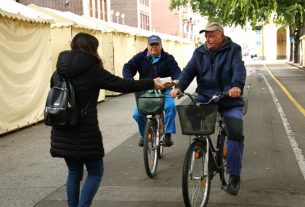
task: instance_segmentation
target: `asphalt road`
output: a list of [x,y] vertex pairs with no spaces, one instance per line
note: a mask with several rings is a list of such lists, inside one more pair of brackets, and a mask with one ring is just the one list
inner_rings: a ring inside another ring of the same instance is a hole
[[[304,71],[286,64],[261,65],[247,65],[247,85],[249,89],[249,99],[248,112],[244,118],[245,147],[243,165],[241,189],[238,196],[230,196],[220,189],[219,177],[215,177],[212,184],[209,206],[226,207],[305,207],[305,161],[304,157],[305,147],[305,140],[304,115],[301,110],[305,105],[305,75]],[[103,133],[105,146],[107,154],[104,159],[105,171],[101,186],[93,202],[92,207],[117,207],[121,206],[132,207],[160,207],[183,206],[181,187],[181,180],[183,159],[189,143],[189,137],[181,135],[178,116],[176,120],[177,126],[177,134],[173,136],[174,146],[165,149],[165,156],[159,163],[157,176],[152,179],[148,178],[145,172],[143,164],[142,148],[137,146],[138,137],[137,128],[131,117],[133,107],[135,103],[133,94],[110,98],[108,96],[105,101],[98,106],[101,126]],[[51,158],[48,152],[49,148],[49,128],[41,124],[23,130],[0,137],[0,207],[61,207],[66,206],[65,184],[66,170],[63,160]],[[285,93],[285,89],[289,92],[291,98]],[[297,102],[301,107],[297,108]],[[191,86],[190,91],[194,90]]]

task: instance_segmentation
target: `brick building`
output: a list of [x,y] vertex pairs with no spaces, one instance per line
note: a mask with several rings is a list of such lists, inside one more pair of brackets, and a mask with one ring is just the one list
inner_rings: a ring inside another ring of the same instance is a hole
[[180,11],[176,10],[171,11],[169,10],[170,0],[152,0],[152,6],[151,4],[152,10],[152,31],[179,36],[183,36],[181,21],[180,20],[182,15]]
[[32,3],[42,7],[46,7],[62,11],[69,11],[78,15],[82,15],[89,16],[109,22],[113,22],[147,30],[152,31],[184,37],[189,39],[194,40],[198,37],[199,26],[203,26],[201,16],[192,12],[190,8],[182,8],[178,10],[169,11],[170,0],[15,0],[18,2],[25,5]]
[[199,32],[207,21],[207,19],[198,14],[194,13],[189,7],[184,7],[178,10],[176,9],[172,11],[169,10],[170,0],[151,0],[152,14],[152,30],[158,32],[174,35],[187,38],[193,40],[199,37]]
[[16,2],[18,2],[24,5],[26,5],[31,4],[31,3],[41,7],[45,7],[62,11],[69,11],[78,15],[84,15],[89,16],[107,21],[110,17],[110,15],[108,11],[110,10],[110,0],[16,0]]
[[[122,24],[126,24],[126,25],[147,30],[151,30],[151,0],[123,0],[125,1],[119,0],[112,0],[110,1],[111,7],[111,9],[113,13],[113,22],[116,22]],[[122,14],[123,16],[124,18],[122,18]],[[123,20],[124,19],[124,22],[122,22]]]

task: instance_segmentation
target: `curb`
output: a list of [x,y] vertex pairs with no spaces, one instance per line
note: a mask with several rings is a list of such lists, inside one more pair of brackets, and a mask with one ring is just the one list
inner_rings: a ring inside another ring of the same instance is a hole
[[292,66],[296,67],[300,69],[305,70],[305,67],[300,65],[300,63],[286,62],[286,64],[288,64]]

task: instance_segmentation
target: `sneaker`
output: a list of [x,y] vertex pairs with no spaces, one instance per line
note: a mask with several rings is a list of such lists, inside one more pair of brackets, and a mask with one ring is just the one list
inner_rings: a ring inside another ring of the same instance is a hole
[[141,137],[138,143],[139,146],[142,147],[143,147],[144,143],[144,138]]
[[171,134],[166,133],[165,135],[164,146],[169,147],[174,144],[173,143],[173,142],[171,138]]
[[224,189],[227,193],[233,195],[237,195],[240,188],[240,176],[238,176],[230,175],[229,179],[228,184]]

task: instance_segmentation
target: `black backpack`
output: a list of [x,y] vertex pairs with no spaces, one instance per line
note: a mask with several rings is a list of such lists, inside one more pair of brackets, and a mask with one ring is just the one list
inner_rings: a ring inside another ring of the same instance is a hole
[[79,124],[86,114],[92,99],[92,96],[84,109],[80,109],[76,103],[75,92],[74,88],[69,79],[61,76],[59,82],[56,83],[54,87],[51,88],[48,94],[45,106],[44,115],[44,121],[45,125],[52,126],[75,126]]

